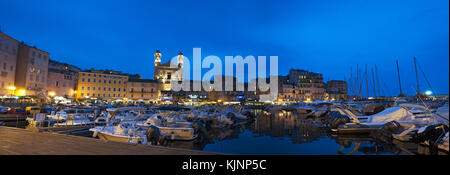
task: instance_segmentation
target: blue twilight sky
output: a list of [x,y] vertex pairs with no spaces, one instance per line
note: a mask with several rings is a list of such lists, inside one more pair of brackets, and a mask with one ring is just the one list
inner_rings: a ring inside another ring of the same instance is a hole
[[[416,88],[413,59],[415,55],[436,94],[449,94],[449,0],[427,1],[418,0],[336,1],[331,0],[307,1],[270,1],[266,0],[244,1],[198,1],[194,0],[176,1],[126,1],[104,0],[75,1],[43,0],[38,1],[22,0],[0,0],[0,27],[3,32],[19,40],[49,52],[52,59],[73,64],[84,69],[92,68],[108,68],[130,73],[138,73],[145,78],[152,78],[154,69],[153,64],[153,54],[157,49],[161,50],[164,63],[181,51],[188,57],[192,59],[192,48],[197,47],[202,48],[202,58],[207,55],[216,55],[222,58],[227,55],[279,56],[279,74],[286,75],[291,68],[303,69],[324,74],[325,81],[335,79],[349,79],[351,67],[355,71],[357,63],[360,67],[368,65],[368,72],[371,76],[371,68],[377,65],[380,79],[382,95],[397,95],[399,91],[396,71],[395,60],[399,59],[403,90],[411,96]],[[420,71],[420,88],[424,90],[430,89]],[[374,94],[371,87],[369,95]]]

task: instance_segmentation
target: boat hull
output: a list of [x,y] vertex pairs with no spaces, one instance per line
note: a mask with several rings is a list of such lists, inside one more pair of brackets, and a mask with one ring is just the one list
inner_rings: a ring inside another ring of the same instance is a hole
[[137,138],[132,138],[124,136],[120,136],[112,135],[105,133],[99,132],[97,135],[99,139],[103,140],[112,141],[120,142],[133,143],[138,143],[141,141]]
[[[188,128],[174,128],[162,127],[158,127],[161,132],[165,132],[168,133],[170,141],[171,140],[182,140],[186,141],[193,140],[197,138],[195,134],[194,133],[194,129]],[[174,136],[169,136],[172,135]]]

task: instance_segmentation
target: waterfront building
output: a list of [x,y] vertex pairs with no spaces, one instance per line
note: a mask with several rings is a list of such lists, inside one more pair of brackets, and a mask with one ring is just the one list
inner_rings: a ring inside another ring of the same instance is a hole
[[91,70],[86,70],[78,73],[78,80],[76,94],[76,98],[84,99],[89,98],[96,98],[100,99],[109,100],[121,99],[126,98],[126,91],[128,79],[128,75],[121,72],[109,70],[99,70],[89,69]]
[[143,100],[158,101],[158,98],[159,84],[156,80],[139,78],[132,78],[130,75],[127,85],[127,98],[133,100]]
[[327,82],[325,88],[326,86],[326,92],[328,95],[328,99],[331,100],[347,100],[348,96],[347,82],[346,81],[336,80],[331,80]]
[[16,67],[15,78],[15,88],[16,86],[15,94],[19,96],[25,96],[46,97],[46,92],[48,71],[49,53],[39,49],[34,46],[32,47],[22,42],[19,44],[18,51]]
[[289,82],[289,76],[279,76],[278,79],[278,100],[281,101],[296,101],[297,99],[296,89],[296,85]]
[[[184,57],[182,53],[180,52],[177,57],[177,61],[178,61],[177,65],[174,64],[169,61],[163,64],[161,63],[161,59],[162,55],[160,51],[158,49],[154,55],[155,60],[154,61],[155,65],[155,69],[153,79],[159,82],[160,82],[160,90],[165,91],[170,91],[171,89],[170,80],[182,81],[183,79],[183,59]],[[176,74],[177,70],[178,72],[180,70],[181,74]]]
[[47,92],[48,95],[53,96],[72,97],[74,96],[78,81],[78,74],[81,70],[81,69],[75,66],[65,63],[61,63],[56,61],[50,60],[48,66]]
[[291,69],[288,76],[289,78],[289,84],[292,84],[296,86],[295,89],[296,99],[300,101],[317,100],[322,100],[324,99],[325,91],[323,79],[323,75],[320,73],[316,73],[305,71],[306,70]]
[[15,76],[18,48],[19,42],[13,38],[5,34],[0,31],[0,96],[13,95],[16,88],[15,87]]

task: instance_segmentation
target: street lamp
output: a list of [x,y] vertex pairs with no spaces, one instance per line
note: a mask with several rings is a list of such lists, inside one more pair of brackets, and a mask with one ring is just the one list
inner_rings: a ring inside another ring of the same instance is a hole
[[432,94],[432,91],[428,90],[425,92],[425,96],[426,95],[428,96]]

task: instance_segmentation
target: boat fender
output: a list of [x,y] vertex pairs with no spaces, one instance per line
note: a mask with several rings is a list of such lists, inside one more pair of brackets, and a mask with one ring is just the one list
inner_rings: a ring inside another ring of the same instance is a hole
[[94,131],[93,136],[93,138],[96,138],[98,135],[98,131]]

